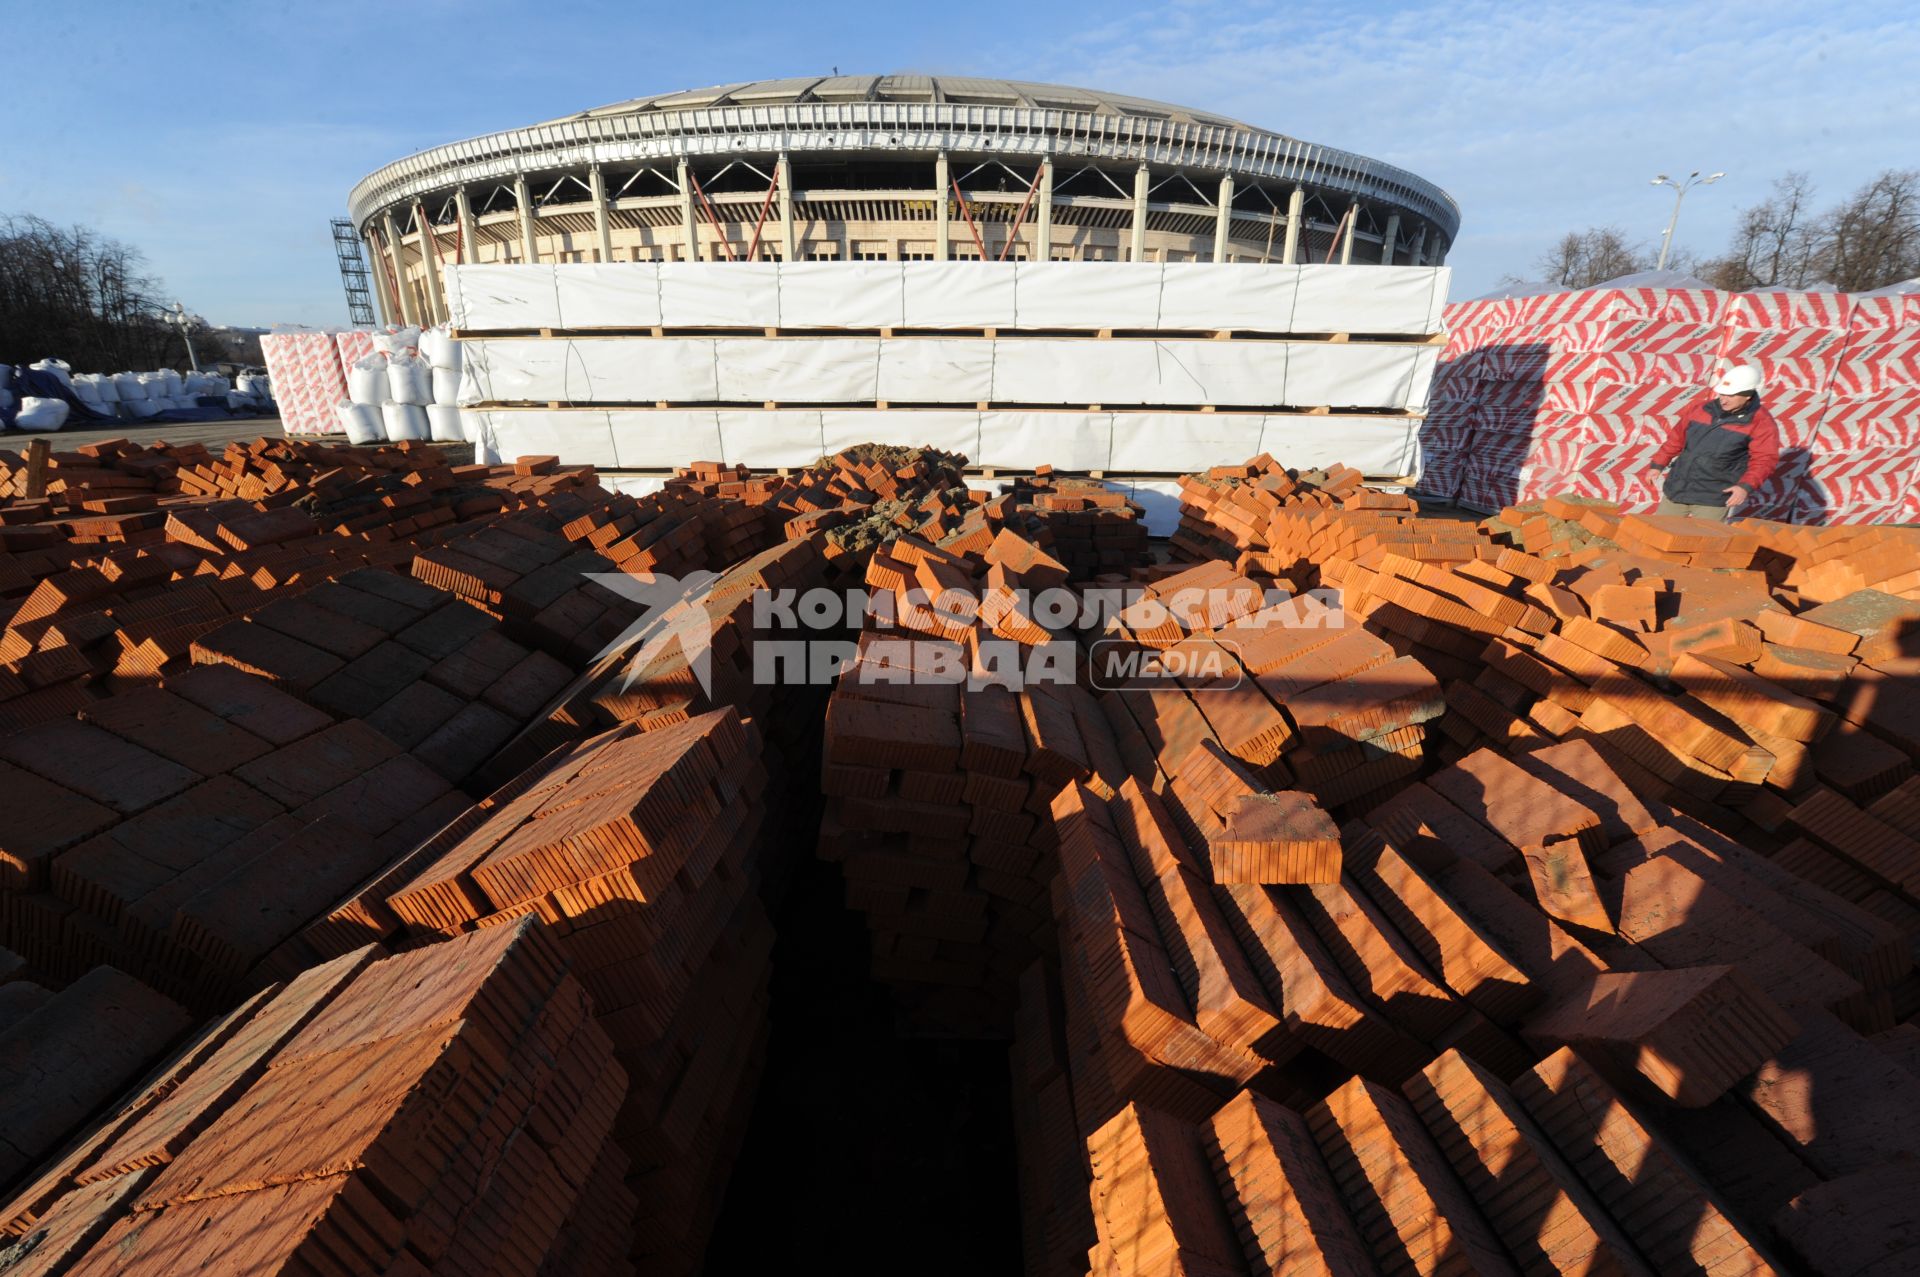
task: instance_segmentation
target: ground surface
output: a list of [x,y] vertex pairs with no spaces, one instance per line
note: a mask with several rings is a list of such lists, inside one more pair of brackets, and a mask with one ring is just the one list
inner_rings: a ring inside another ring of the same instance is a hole
[[[66,429],[42,435],[31,432],[13,431],[0,432],[0,449],[22,452],[33,438],[47,438],[56,451],[67,451],[88,444],[122,437],[146,447],[161,441],[177,443],[199,442],[214,450],[231,441],[280,436],[284,433],[281,420],[276,417],[253,417],[194,423],[146,423],[126,421]],[[328,442],[339,443],[342,439],[329,437]]]

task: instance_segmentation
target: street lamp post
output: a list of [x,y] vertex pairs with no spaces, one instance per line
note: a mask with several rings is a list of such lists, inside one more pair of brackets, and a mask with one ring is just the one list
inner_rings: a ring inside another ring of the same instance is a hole
[[1656,269],[1664,270],[1668,261],[1682,202],[1687,191],[1696,185],[1709,185],[1725,176],[1725,172],[1716,172],[1703,178],[1698,171],[1693,171],[1685,180],[1677,182],[1663,173],[1650,181],[1655,186],[1672,186],[1676,192],[1675,205],[1663,238],[1663,242]]
[[196,353],[189,333],[191,318],[185,313],[182,303],[176,301],[170,310],[164,309],[159,312],[159,318],[179,329],[189,357],[193,372],[200,372]]

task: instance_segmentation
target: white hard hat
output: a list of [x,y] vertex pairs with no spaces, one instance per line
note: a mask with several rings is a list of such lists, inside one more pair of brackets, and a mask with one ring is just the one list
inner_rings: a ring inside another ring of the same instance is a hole
[[1761,385],[1761,378],[1758,368],[1750,364],[1732,364],[1723,371],[1713,390],[1716,395],[1737,395],[1757,393]]

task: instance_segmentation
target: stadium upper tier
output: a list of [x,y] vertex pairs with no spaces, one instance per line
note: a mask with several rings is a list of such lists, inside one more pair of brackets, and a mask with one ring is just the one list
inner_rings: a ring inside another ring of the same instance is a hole
[[1442,262],[1459,226],[1459,208],[1444,191],[1404,169],[1190,108],[1085,89],[993,79],[894,75],[816,77],[748,82],[641,98],[422,151],[371,173],[349,195],[350,215],[372,254],[379,298],[391,319],[434,319],[445,313],[434,262],[693,260],[1057,260]]

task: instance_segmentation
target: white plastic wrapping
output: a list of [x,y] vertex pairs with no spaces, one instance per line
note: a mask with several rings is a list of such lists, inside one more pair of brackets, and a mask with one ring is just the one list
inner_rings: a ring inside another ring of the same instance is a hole
[[1450,272],[1446,267],[1366,265],[1350,266],[1316,264],[1301,267],[1290,332],[1301,333],[1348,333],[1426,335],[1440,332]]
[[899,338],[511,338],[470,340],[459,402],[601,404],[722,402],[831,404],[877,400],[918,404],[1161,405],[1352,407],[1397,411],[1423,407],[1438,347],[1405,343],[1174,339],[996,338],[918,336]]
[[1246,459],[1257,454],[1267,415],[1259,412],[1221,412],[1217,413],[1140,411],[1112,413],[1111,450],[1107,469],[1180,474]]
[[357,446],[374,445],[385,441],[386,435],[382,411],[380,406],[352,401],[343,401],[337,408],[340,425],[350,444]]
[[434,403],[426,407],[431,439],[436,442],[460,442],[467,441],[461,415],[461,410],[456,404]]
[[1208,263],[1170,263],[1161,270],[1158,328],[1169,330],[1230,330],[1282,334],[1294,331],[1293,316],[1301,266]]
[[420,405],[390,402],[380,406],[385,437],[391,442],[426,441],[430,436],[430,427],[425,408]]
[[1268,453],[1284,466],[1296,468],[1324,467],[1337,463],[1348,465],[1370,476],[1385,477],[1409,476],[1417,472],[1419,459],[1418,436],[1421,418],[1413,416],[1321,416],[1268,414],[1257,451]]
[[[356,361],[347,373],[348,395],[352,402],[376,407],[390,400],[387,370],[388,357],[375,353]],[[245,383],[249,379],[243,374],[241,381]]]
[[978,454],[980,413],[975,410],[918,409],[913,411],[864,409],[827,409],[822,412],[822,452],[828,455],[858,444],[882,440],[910,446],[927,446],[974,457]]
[[1439,331],[1449,274],[1445,267],[1181,263],[1015,262],[949,262],[637,263],[453,266],[446,271],[449,311],[455,328],[479,332],[546,328],[769,327],[869,329],[890,327],[1238,330],[1266,332],[1425,335]]
[[1027,329],[1040,328],[1150,329],[1161,327],[1160,304],[1163,265],[1155,263],[1092,263],[1050,262],[1019,262],[1015,268],[1016,313],[1010,325]]
[[630,469],[660,469],[687,465],[700,460],[724,460],[717,409],[669,409],[665,410],[612,411],[608,416],[615,465]]
[[53,358],[46,358],[28,366],[33,370],[52,373],[65,385],[71,388],[71,378],[70,365],[65,361]]
[[550,411],[468,411],[466,424],[476,446],[475,460],[483,464],[499,464],[528,455],[557,455],[564,463],[614,467],[617,463],[607,411],[570,409]]
[[15,427],[23,431],[40,432],[58,431],[66,422],[71,406],[63,399],[26,396],[21,399],[21,406],[15,421]]
[[1042,411],[1019,412],[989,411],[980,415],[979,454],[973,458],[976,465],[1014,469],[1049,463],[1065,470],[1107,469],[1110,463],[1114,415],[1109,413]]
[[1399,409],[1423,407],[1438,347],[1380,343],[1330,342],[1326,343],[1292,343],[1284,394],[1269,402],[1304,407]]
[[880,343],[877,398],[890,402],[971,404],[993,398],[994,342],[982,340],[947,340],[923,337],[883,338]]
[[375,331],[372,336],[375,351],[388,356],[403,353],[413,353],[418,349],[421,333],[420,327],[410,325],[392,327]]
[[714,340],[715,399],[731,403],[762,401],[819,403],[872,401],[878,397],[879,338],[865,337],[833,338],[721,338]]
[[452,338],[445,327],[436,326],[422,331],[418,353],[436,368],[447,368],[457,370],[460,366],[459,343]]
[[903,284],[904,326],[912,328],[962,328],[1014,326],[1016,313],[1016,263],[956,262],[907,262],[898,264]]
[[432,402],[437,405],[458,405],[463,372],[457,367],[447,367],[435,364],[431,368],[431,390]]
[[660,324],[670,327],[760,327],[781,325],[779,298],[779,266],[775,263],[662,263],[658,265]]
[[782,325],[791,328],[869,329],[902,326],[906,320],[900,264],[889,262],[794,262],[779,265],[779,302]]
[[397,354],[388,359],[386,370],[389,398],[394,403],[423,406],[434,402],[434,382],[431,365],[422,357]]

